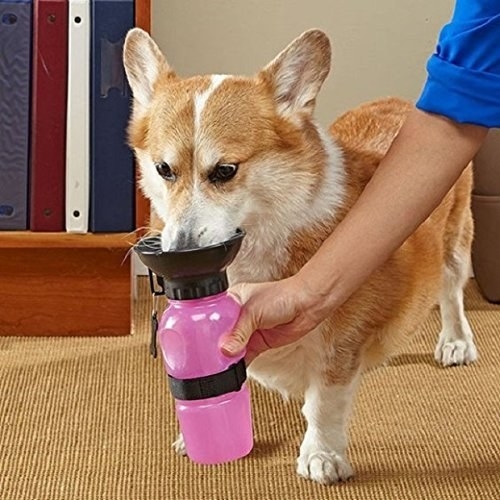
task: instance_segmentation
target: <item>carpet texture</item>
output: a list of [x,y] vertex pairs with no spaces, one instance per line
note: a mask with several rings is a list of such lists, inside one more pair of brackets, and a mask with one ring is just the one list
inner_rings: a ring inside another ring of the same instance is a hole
[[145,500],[354,499],[359,500],[460,499],[494,500],[500,498],[500,307],[483,302],[473,281],[468,286],[466,296],[467,314],[477,338],[480,359],[475,366],[443,369],[435,365],[431,354],[440,327],[436,310],[401,355],[395,357],[390,363],[364,376],[351,423],[349,455],[357,476],[341,486],[324,487],[295,476],[295,460],[304,429],[299,402],[285,403],[277,396],[252,385],[255,438],[255,448],[249,457],[232,464],[211,467],[194,465],[186,458],[176,456],[170,446],[176,435],[176,424],[161,362],[148,356],[150,300],[145,279],[140,280],[135,312],[135,333],[127,338],[70,339],[66,338],[0,338],[0,500]]

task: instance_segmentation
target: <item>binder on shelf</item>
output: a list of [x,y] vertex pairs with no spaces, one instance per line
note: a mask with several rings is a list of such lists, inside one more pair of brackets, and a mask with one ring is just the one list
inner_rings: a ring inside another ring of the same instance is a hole
[[33,53],[31,155],[30,186],[30,230],[35,231],[65,231],[65,175],[67,72],[68,58],[68,0],[35,0],[33,11]]
[[89,109],[90,29],[90,5],[89,0],[69,0],[68,19],[68,86],[67,109],[66,138],[65,223],[67,232],[83,233],[88,232],[89,214]]
[[127,31],[134,26],[134,0],[92,0],[91,69],[91,90],[90,163],[91,167],[90,218],[90,230],[94,232],[125,232],[134,230],[135,183],[133,155],[127,144],[127,125],[129,117],[131,94],[125,74],[122,60],[123,44]]
[[29,152],[30,99],[32,1],[28,0],[5,1],[1,0],[0,5],[0,230],[27,230],[28,220],[28,186]]

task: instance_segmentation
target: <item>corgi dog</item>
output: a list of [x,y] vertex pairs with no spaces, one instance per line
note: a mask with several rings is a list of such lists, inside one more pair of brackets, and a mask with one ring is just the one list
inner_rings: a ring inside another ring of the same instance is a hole
[[[369,103],[343,114],[326,132],[312,118],[316,97],[330,69],[331,49],[328,37],[318,29],[304,32],[253,77],[215,75],[181,78],[167,62],[157,45],[146,32],[136,28],[128,33],[124,47],[124,64],[133,95],[133,108],[129,128],[129,141],[140,165],[140,186],[157,214],[153,227],[161,233],[163,250],[209,245],[229,239],[239,227],[247,232],[241,250],[229,270],[230,284],[278,280],[293,275],[309,260],[355,202],[393,140],[412,105],[394,97]],[[471,173],[470,165],[434,212],[349,300],[315,329],[291,345],[267,351],[255,359],[248,368],[249,377],[287,397],[304,397],[303,413],[308,424],[297,461],[297,474],[326,485],[349,479],[353,472],[346,455],[346,429],[350,408],[361,374],[390,355],[410,333],[414,332],[434,305],[440,303],[442,327],[435,353],[436,360],[443,365],[468,364],[477,358],[472,332],[463,310],[463,288],[468,276],[473,225],[470,209]],[[176,443],[177,451],[183,452],[182,435]]]

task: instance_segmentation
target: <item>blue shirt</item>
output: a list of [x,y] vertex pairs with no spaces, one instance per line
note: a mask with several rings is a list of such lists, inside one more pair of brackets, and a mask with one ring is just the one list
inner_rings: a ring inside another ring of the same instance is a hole
[[454,12],[450,23],[444,26],[440,34],[436,50],[427,63],[428,78],[416,106],[420,109],[430,112],[444,115],[458,122],[476,124],[491,128],[500,126],[500,0],[457,0]]

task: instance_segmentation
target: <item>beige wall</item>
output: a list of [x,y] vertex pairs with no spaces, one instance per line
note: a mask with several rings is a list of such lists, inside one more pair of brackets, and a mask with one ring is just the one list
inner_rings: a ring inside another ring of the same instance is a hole
[[415,99],[418,95],[425,77],[425,62],[432,51],[440,28],[450,16],[454,4],[452,0],[244,0],[153,0],[153,35],[176,70],[185,75],[200,73],[233,73],[252,74],[265,64],[295,37],[305,30],[314,27],[322,28],[330,37],[334,51],[333,67],[318,102],[317,115],[320,122],[326,125],[337,115],[346,109],[364,101],[381,96],[394,95]]

